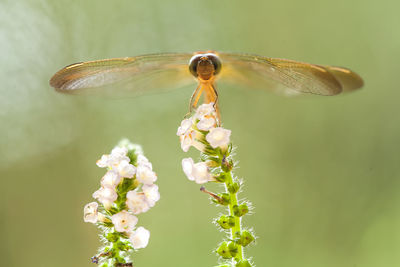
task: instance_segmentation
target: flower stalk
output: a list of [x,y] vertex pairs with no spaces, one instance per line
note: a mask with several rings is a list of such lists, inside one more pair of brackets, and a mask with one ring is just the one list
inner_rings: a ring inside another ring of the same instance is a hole
[[239,200],[238,195],[242,185],[238,178],[234,175],[232,171],[236,166],[233,159],[233,147],[230,141],[231,131],[220,127],[213,103],[200,105],[192,117],[183,120],[178,130],[177,134],[180,138],[182,151],[187,152],[191,146],[201,151],[200,158],[200,162],[196,163],[190,158],[186,158],[182,160],[182,168],[188,179],[202,185],[209,182],[218,183],[224,186],[224,192],[218,193],[209,192],[203,185],[201,191],[210,195],[212,201],[218,205],[227,207],[228,212],[215,220],[217,224],[227,233],[227,236],[215,251],[220,256],[222,263],[219,267],[235,266],[236,267],[248,267],[255,266],[245,257],[244,248],[255,241],[254,234],[249,230],[242,228],[242,217],[249,213],[249,203],[244,202]]

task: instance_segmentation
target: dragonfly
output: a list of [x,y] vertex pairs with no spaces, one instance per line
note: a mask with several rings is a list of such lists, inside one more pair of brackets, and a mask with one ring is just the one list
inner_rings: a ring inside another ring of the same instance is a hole
[[262,89],[285,95],[311,94],[326,96],[331,96],[361,88],[364,83],[361,77],[356,73],[347,68],[332,66],[311,64],[287,59],[273,58],[250,54],[217,52],[213,51],[185,53],[163,53],[121,58],[108,59],[76,63],[67,66],[57,72],[50,80],[50,85],[60,93],[91,95],[107,95],[115,97],[135,96],[160,92],[198,83],[189,101],[189,113],[197,106],[202,95],[204,103],[213,103],[219,117],[217,82],[231,83],[246,88]]

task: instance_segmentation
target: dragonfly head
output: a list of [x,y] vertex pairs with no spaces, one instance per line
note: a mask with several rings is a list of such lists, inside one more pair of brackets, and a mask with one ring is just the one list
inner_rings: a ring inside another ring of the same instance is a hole
[[189,69],[193,76],[197,78],[199,78],[203,80],[208,80],[219,73],[221,69],[222,64],[219,58],[216,54],[211,53],[207,53],[205,54],[197,54],[193,56],[190,60],[189,65]]

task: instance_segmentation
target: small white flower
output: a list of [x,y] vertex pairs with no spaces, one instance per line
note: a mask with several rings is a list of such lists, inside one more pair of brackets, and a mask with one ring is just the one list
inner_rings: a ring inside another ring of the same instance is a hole
[[136,171],[136,167],[129,163],[129,161],[124,160],[120,162],[116,167],[117,170],[119,175],[122,177],[127,178],[131,178],[135,175]]
[[200,105],[197,109],[194,117],[198,119],[200,119],[204,116],[209,115],[215,115],[214,103],[212,101],[211,103],[205,104]]
[[146,199],[147,202],[150,207],[154,207],[155,203],[160,199],[160,195],[158,190],[158,186],[154,184],[150,185],[144,185],[142,188],[142,190]]
[[96,223],[98,220],[98,213],[97,211],[98,207],[98,203],[96,202],[92,202],[85,205],[84,210],[84,220],[85,222]]
[[180,135],[181,147],[184,152],[188,152],[189,148],[192,146],[193,146],[200,151],[204,151],[205,147],[205,145],[197,140],[196,138],[201,139],[199,138],[203,138],[200,132],[197,132],[193,130],[192,130],[181,136]]
[[137,214],[147,212],[150,208],[145,196],[143,193],[139,193],[136,191],[129,191],[126,196],[127,198],[126,203],[129,209],[132,213]]
[[188,118],[190,119],[185,119],[182,121],[180,126],[177,131],[177,135],[180,136],[186,134],[192,126],[192,118]]
[[181,146],[181,147],[184,152],[188,152],[189,148],[194,144],[195,140],[196,133],[193,129],[185,134],[180,136]]
[[126,156],[128,152],[128,149],[125,147],[115,146],[111,152],[110,156],[115,160],[121,160],[119,161],[126,159]]
[[190,180],[194,181],[199,184],[203,184],[210,181],[214,181],[215,180],[208,168],[207,164],[205,162],[201,162],[194,164],[193,159],[189,158],[186,158],[182,160],[182,167],[184,172],[188,178]]
[[124,210],[114,215],[111,218],[112,222],[114,225],[116,231],[121,232],[131,232],[134,228],[136,225],[138,221],[137,217]]
[[208,115],[204,115],[206,116],[201,117],[199,122],[197,124],[197,128],[200,130],[204,131],[208,131],[215,127],[216,123],[216,120],[214,116]]
[[111,170],[110,170],[102,177],[101,182],[101,186],[104,187],[109,187],[113,189],[115,189],[121,181],[121,176],[120,176],[115,172]]
[[215,148],[219,147],[223,148],[227,147],[230,141],[230,139],[231,131],[223,128],[222,127],[218,127],[210,130],[210,132],[206,135],[206,139],[213,148]]
[[130,234],[130,240],[134,249],[138,249],[145,248],[148,244],[150,236],[150,232],[146,229],[143,227],[138,227],[137,230]]
[[188,178],[189,180],[194,181],[194,177],[192,175],[193,168],[194,164],[194,162],[192,158],[184,158],[182,161],[182,168],[184,172]]
[[137,170],[136,177],[138,181],[144,184],[148,184],[148,185],[152,184],[157,180],[157,176],[148,166],[144,165],[139,165],[137,168]]
[[114,201],[118,198],[118,196],[115,190],[115,189],[108,187],[101,187],[100,189],[93,193],[92,197],[96,199],[100,202],[101,202],[106,209],[109,209]]
[[127,157],[127,152],[128,152],[127,148],[123,147],[119,147],[117,146],[112,150],[110,155],[103,155],[100,160],[99,159],[96,163],[99,167],[104,168],[104,167],[113,168],[117,167],[122,161],[130,161],[129,157]]
[[141,146],[137,144],[133,144],[133,143],[128,140],[130,139],[124,138],[118,144],[119,147],[126,147],[128,151],[130,151],[134,150],[136,154],[137,153],[144,153],[141,151],[143,151]]
[[108,167],[109,163],[110,156],[108,155],[102,155],[101,159],[99,159],[96,163],[98,167],[103,168]]
[[142,166],[146,166],[152,170],[152,165],[148,159],[142,154],[138,154],[137,157],[137,163],[139,167],[139,165]]

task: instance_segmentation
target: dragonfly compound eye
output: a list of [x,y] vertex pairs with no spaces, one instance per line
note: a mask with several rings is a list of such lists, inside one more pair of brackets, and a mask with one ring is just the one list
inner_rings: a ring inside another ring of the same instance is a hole
[[222,65],[221,61],[218,56],[212,53],[210,53],[205,55],[210,61],[211,59],[211,61],[214,66],[214,75],[217,75],[221,70]]
[[198,64],[200,60],[204,55],[200,54],[197,54],[192,57],[189,62],[189,70],[193,76],[197,78],[198,76],[197,70]]

